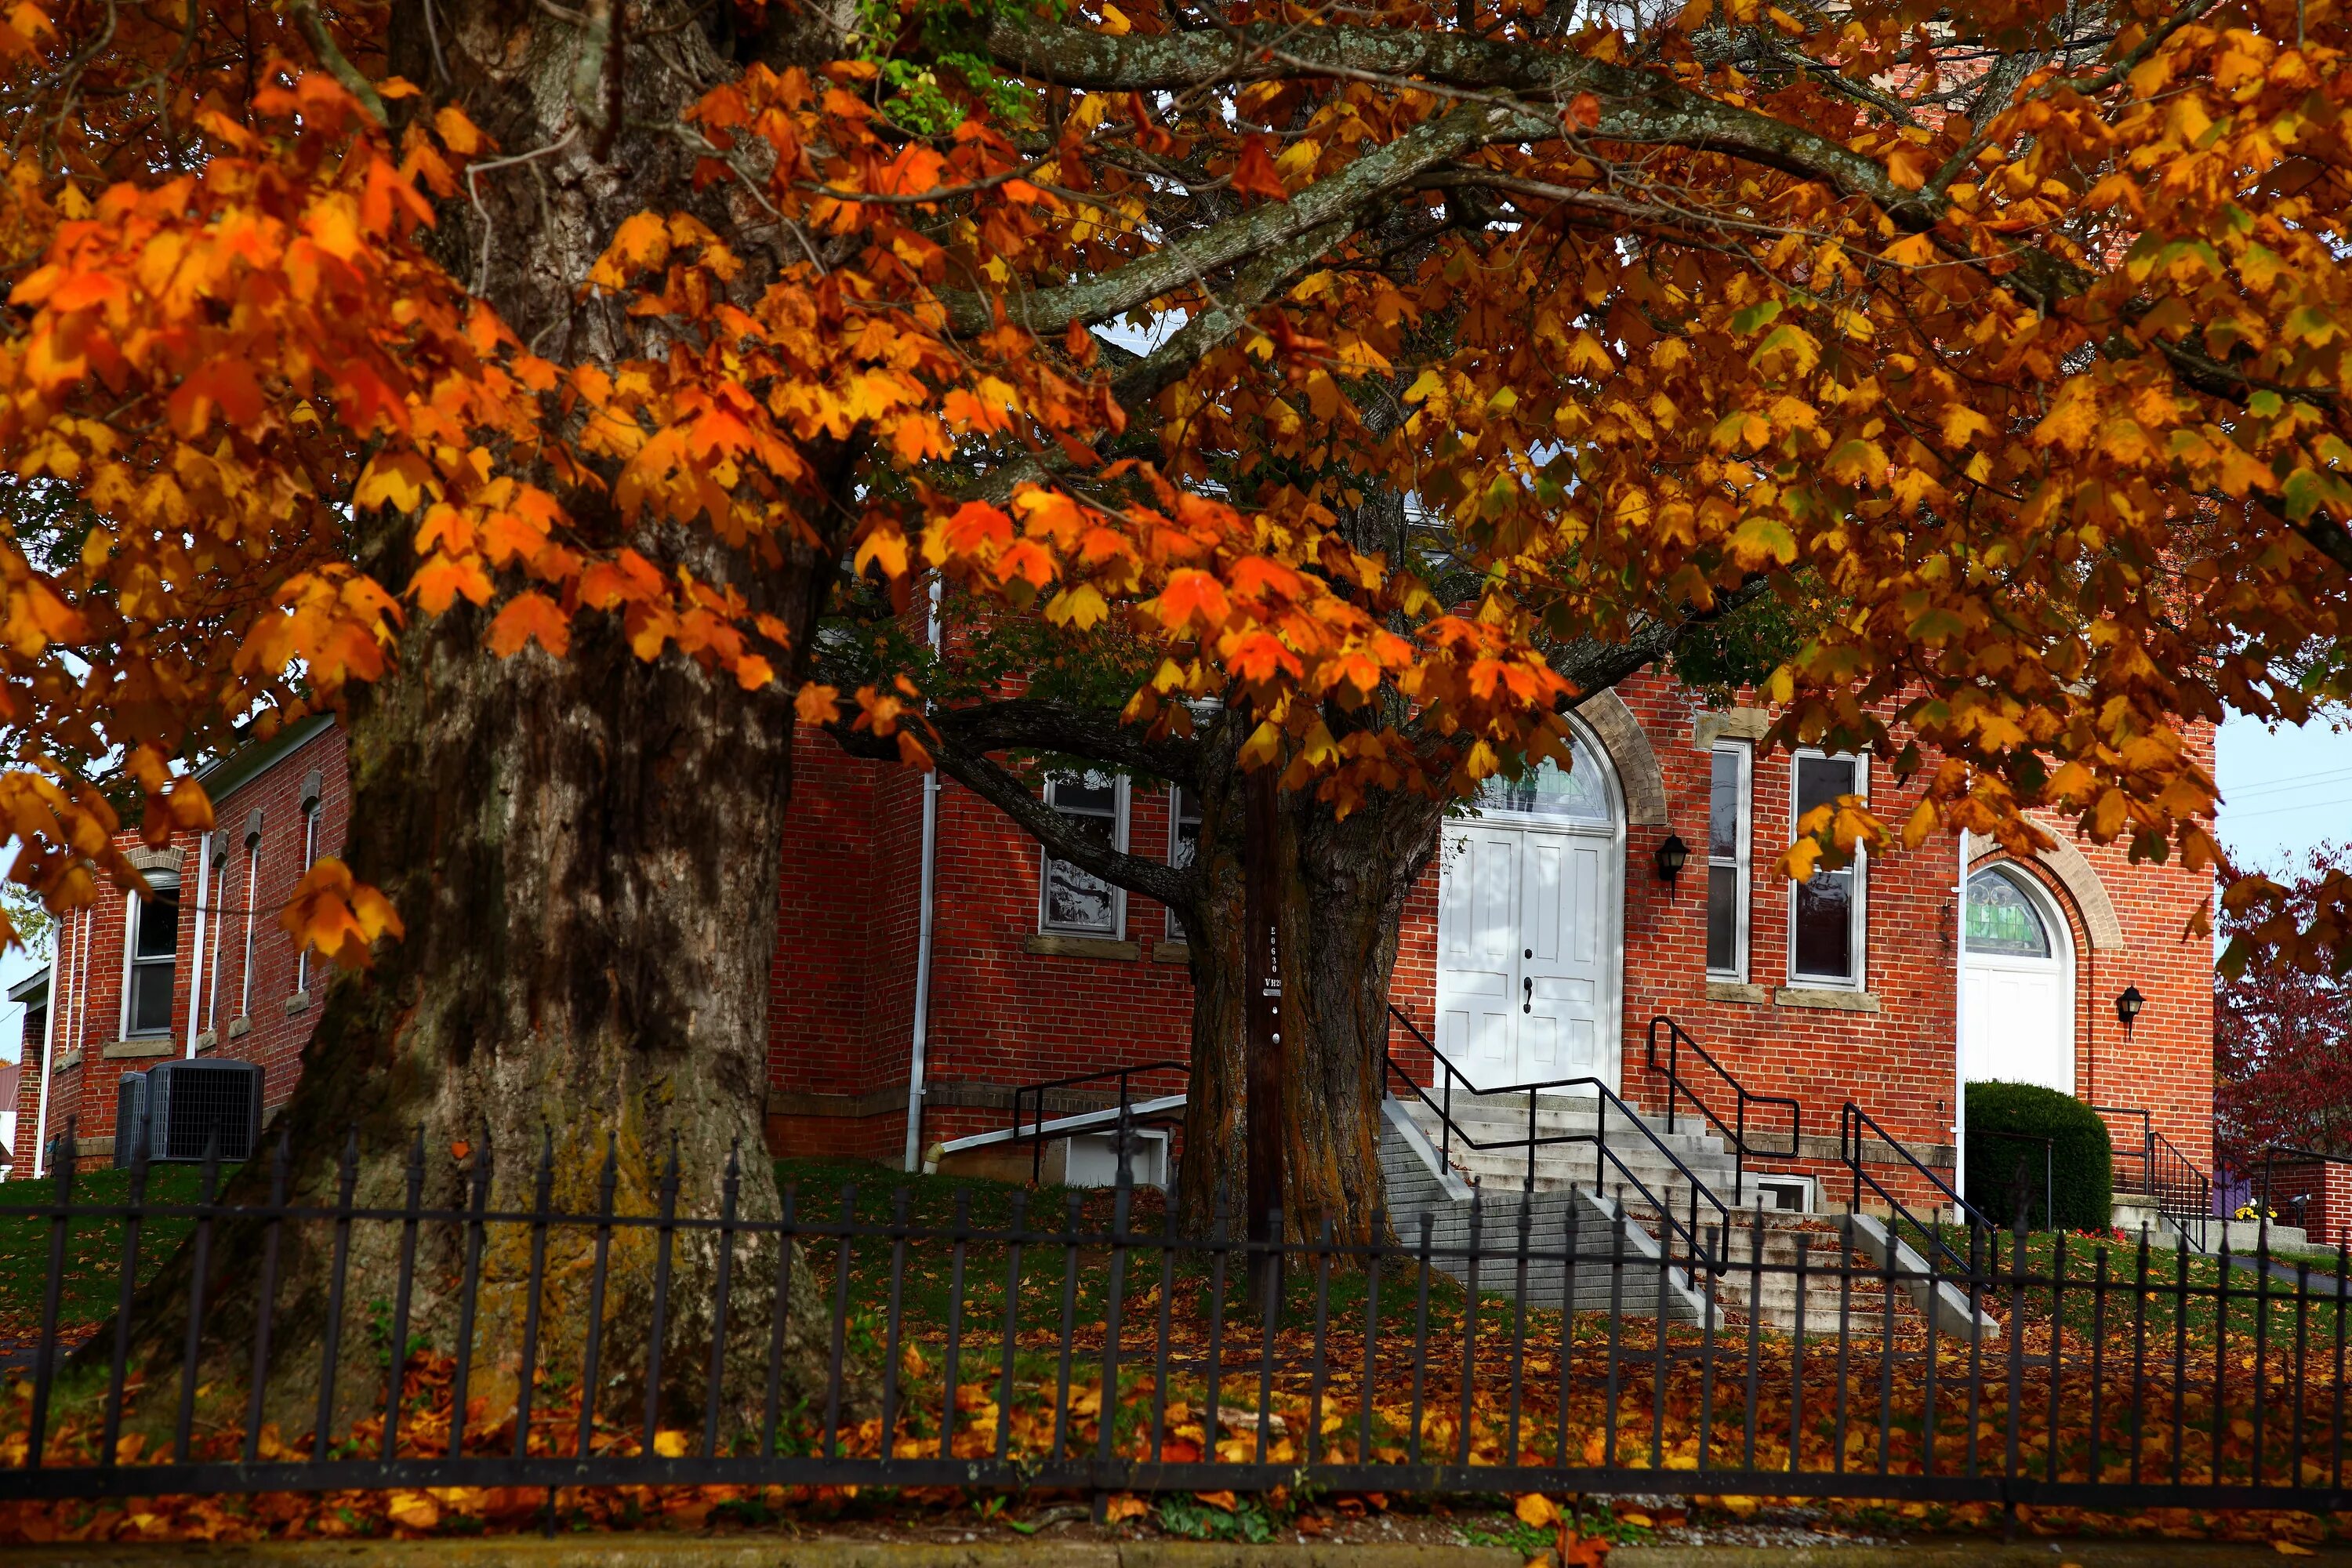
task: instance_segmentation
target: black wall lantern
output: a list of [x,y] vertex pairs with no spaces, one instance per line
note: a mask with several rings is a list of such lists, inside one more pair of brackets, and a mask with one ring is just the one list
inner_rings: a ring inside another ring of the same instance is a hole
[[1675,881],[1687,861],[1688,847],[1677,834],[1670,833],[1655,850],[1654,862],[1659,879],[1670,884]]
[[2136,1019],[2145,1005],[2145,998],[2136,986],[2129,986],[2115,999],[2116,1011],[2127,1037],[2131,1036]]

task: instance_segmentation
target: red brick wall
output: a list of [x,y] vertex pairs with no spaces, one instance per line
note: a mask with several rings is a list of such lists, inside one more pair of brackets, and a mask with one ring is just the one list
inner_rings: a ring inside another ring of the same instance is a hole
[[[847,760],[830,742],[803,731],[795,749],[795,797],[783,852],[783,893],[772,1000],[770,1138],[779,1152],[843,1154],[897,1162],[904,1150],[919,921],[923,780],[902,767]],[[1101,957],[1034,952],[1040,865],[1038,847],[1000,813],[950,781],[941,782],[923,1144],[1009,1122],[1004,1099],[1014,1085],[1187,1053],[1191,983],[1182,963],[1166,962],[1166,910],[1130,895],[1124,931],[1136,957]],[[1164,857],[1169,834],[1167,793],[1138,786],[1132,797],[1129,845],[1137,853]]]
[[[1801,1100],[1809,1157],[1764,1164],[1821,1175],[1832,1198],[1839,1107],[1851,1099],[1913,1148],[1945,1152],[1951,1143],[1957,847],[1945,837],[1868,866],[1865,978],[1875,1013],[1800,1006],[1786,1002],[1789,886],[1771,868],[1789,829],[1791,767],[1786,755],[1760,755],[1754,769],[1748,984],[1762,988],[1762,1001],[1710,999],[1705,970],[1704,855],[1710,759],[1693,741],[1702,701],[1664,677],[1648,673],[1619,688],[1649,738],[1666,789],[1668,826],[1629,828],[1625,876],[1622,1093],[1638,1105],[1663,1107],[1664,1082],[1641,1066],[1649,1019],[1670,1014],[1751,1089]],[[803,737],[785,871],[786,915],[774,971],[772,1136],[780,1151],[898,1156],[908,1064],[921,783],[901,768],[846,761],[826,742]],[[968,1103],[1022,1083],[1187,1052],[1191,985],[1182,965],[1151,961],[1167,928],[1161,908],[1130,895],[1124,933],[1137,957],[1077,957],[1034,952],[1039,847],[999,814],[950,783],[942,790],[926,1142],[1007,1122],[1003,1110]],[[2097,952],[2069,894],[2035,868],[2069,920],[2075,951],[2077,1091],[2106,1104],[2143,1106],[2201,1170],[2210,1162],[2210,945],[2185,933],[2208,884],[2175,866],[2131,866],[2120,848],[2084,845],[2124,924],[2125,947]],[[1399,1006],[1427,1028],[1434,1005],[1437,873],[1416,888],[1404,917],[1393,993]],[[1132,796],[1129,848],[1158,858],[1167,845],[1166,794],[1138,784]],[[1899,823],[1919,795],[1874,761],[1868,779],[1874,809]],[[1656,879],[1654,853],[1670,830],[1695,847],[1694,862],[1672,888]],[[2112,997],[2135,984],[2149,1001],[2129,1041],[2116,1024]],[[1909,1199],[1926,1196],[1924,1183],[1889,1181]]]
[[[205,931],[199,1053],[265,1064],[265,1114],[272,1114],[290,1097],[318,1006],[297,994],[297,952],[277,920],[303,872],[303,777],[315,768],[322,776],[317,857],[340,854],[348,827],[348,789],[343,733],[331,726],[302,742],[260,773],[215,798],[215,844],[227,843],[229,875],[225,891],[207,874],[203,884]],[[199,835],[178,834],[167,847],[178,859],[182,898],[170,1033],[135,1042],[158,1054],[109,1056],[106,1049],[121,1042],[127,897],[111,888],[61,923],[53,1007],[58,1007],[56,1052],[61,1065],[52,1088],[47,1131],[55,1139],[70,1121],[82,1144],[113,1138],[118,1079],[186,1053],[196,950]],[[252,919],[252,987],[245,1012],[245,928],[248,905],[245,836],[249,812],[263,811]],[[28,1178],[39,1073],[28,1069],[21,1100],[21,1156],[12,1176]],[[104,1164],[110,1145],[101,1141],[86,1163]],[[27,1039],[26,1061],[38,1060],[39,1041]],[[216,942],[219,954],[216,994],[211,955]],[[135,833],[120,839],[125,848],[140,847]],[[313,996],[321,980],[312,966]]]

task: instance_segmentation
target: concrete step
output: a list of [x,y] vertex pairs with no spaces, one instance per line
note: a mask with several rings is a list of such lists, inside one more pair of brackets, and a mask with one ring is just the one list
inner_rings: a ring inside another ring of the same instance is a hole
[[[1525,1100],[1465,1100],[1458,1096],[1447,1110],[1455,1125],[1483,1142],[1494,1137],[1524,1138],[1528,1131],[1528,1114]],[[1591,1135],[1602,1129],[1602,1120],[1590,1101],[1538,1100],[1534,1126],[1539,1136]],[[1721,1139],[1685,1117],[1671,1132],[1661,1119],[1635,1117],[1654,1138],[1680,1153],[1723,1153]],[[1612,1142],[1619,1142],[1619,1134],[1636,1143],[1648,1142],[1622,1112],[1612,1109],[1605,1122]],[[1415,1100],[1408,1101],[1417,1120],[1433,1132],[1439,1124],[1439,1109]]]
[[[1751,1213],[1736,1225],[1722,1244],[1725,1268],[1716,1280],[1717,1299],[1732,1320],[1744,1323],[1752,1311],[1770,1327],[1816,1333],[1884,1334],[1891,1299],[1894,1329],[1898,1333],[1916,1328],[1922,1319],[1918,1309],[1900,1289],[1889,1294],[1884,1271],[1864,1256],[1848,1250],[1839,1225],[1811,1221],[1767,1221],[1762,1233],[1761,1268],[1758,1267],[1758,1234]],[[1799,1285],[1801,1257],[1803,1285]]]
[[1415,1121],[1393,1100],[1388,1102],[1381,1153],[1388,1187],[1390,1215],[1401,1242],[1410,1248],[1422,1243],[1425,1215],[1433,1268],[1475,1287],[1481,1295],[1521,1299],[1535,1306],[1696,1321],[1707,1308],[1679,1253],[1661,1248],[1650,1229],[1610,1197],[1576,1186],[1481,1191],[1444,1166]]

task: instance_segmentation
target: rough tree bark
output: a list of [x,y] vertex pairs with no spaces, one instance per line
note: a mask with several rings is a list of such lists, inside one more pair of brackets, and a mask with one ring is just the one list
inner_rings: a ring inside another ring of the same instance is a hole
[[[352,793],[347,861],[393,900],[407,928],[368,972],[332,983],[285,1119],[295,1203],[332,1204],[347,1136],[357,1140],[355,1197],[362,1206],[399,1205],[420,1143],[425,1205],[461,1208],[473,1160],[492,1157],[491,1209],[528,1209],[543,1138],[551,1144],[555,1208],[593,1213],[609,1149],[620,1214],[656,1212],[665,1161],[677,1159],[679,1214],[716,1215],[730,1156],[740,1162],[740,1216],[774,1219],[779,1197],[762,1140],[767,1004],[793,725],[791,703],[840,553],[837,537],[791,549],[781,564],[722,547],[708,531],[632,529],[590,494],[568,497],[583,535],[737,589],[793,629],[795,668],[757,696],[673,651],[648,664],[635,657],[617,624],[583,624],[562,661],[534,647],[505,659],[484,649],[485,617],[463,605],[405,633],[394,672],[356,698],[348,716]],[[678,113],[740,65],[721,56],[687,4],[630,5],[625,46],[618,3],[570,10],[520,0],[401,0],[391,20],[391,68],[467,111],[509,160],[443,215],[447,265],[488,297],[525,342],[562,363],[610,363],[659,349],[585,284],[617,225],[638,210],[693,210],[750,258],[769,245],[730,190],[697,192]],[[305,1429],[327,1326],[334,1239],[326,1226],[289,1226],[278,1260],[270,1412],[290,1432]],[[353,1226],[341,1342],[347,1415],[383,1395],[373,1350],[400,1274],[401,1227],[379,1221]],[[635,1415],[651,1336],[654,1233],[624,1229],[613,1244],[602,1352],[610,1414]],[[701,1403],[718,1246],[708,1233],[680,1232],[671,1265],[664,1396],[674,1416]],[[515,1390],[528,1230],[508,1224],[489,1235],[473,1387],[499,1412]],[[253,1340],[259,1229],[248,1225],[215,1240],[206,1287],[211,1359],[241,1379]],[[551,1238],[540,1366],[559,1378],[579,1376],[590,1235],[579,1228]],[[730,1395],[761,1389],[775,1271],[772,1244],[739,1242],[733,1278]],[[450,1226],[420,1236],[411,1333],[445,1351],[456,1344],[460,1231]],[[193,1259],[184,1253],[144,1295],[137,1323],[151,1360],[176,1359]],[[805,5],[779,8],[783,32],[735,47],[775,63],[828,53],[850,17]],[[413,519],[362,518],[358,554],[382,582],[408,579]],[[822,1311],[812,1293],[795,1300],[787,1388],[812,1388],[824,1347]],[[232,1195],[266,1198],[270,1161],[247,1166]],[[845,501],[854,454],[821,454]]]
[[[1281,954],[1285,1228],[1292,1238],[1313,1238],[1327,1219],[1341,1241],[1363,1242],[1386,1232],[1379,1140],[1388,1002],[1404,900],[1436,849],[1444,804],[1411,795],[1374,795],[1343,820],[1310,796],[1286,793],[1281,800],[1277,860],[1277,939]],[[1199,781],[1203,825],[1194,864],[1194,895],[1184,914],[1193,989],[1190,1078],[1178,1200],[1184,1227],[1203,1234],[1222,1213],[1238,1228],[1246,1162],[1243,1005],[1242,779],[1235,763],[1238,741],[1204,745]]]

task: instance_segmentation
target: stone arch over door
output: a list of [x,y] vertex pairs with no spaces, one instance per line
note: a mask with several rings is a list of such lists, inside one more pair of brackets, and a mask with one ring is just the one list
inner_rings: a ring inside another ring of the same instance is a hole
[[1613,689],[1604,689],[1584,699],[1574,710],[1601,744],[1615,769],[1628,826],[1664,826],[1668,825],[1666,794],[1661,769],[1648,738],[1630,709]]

